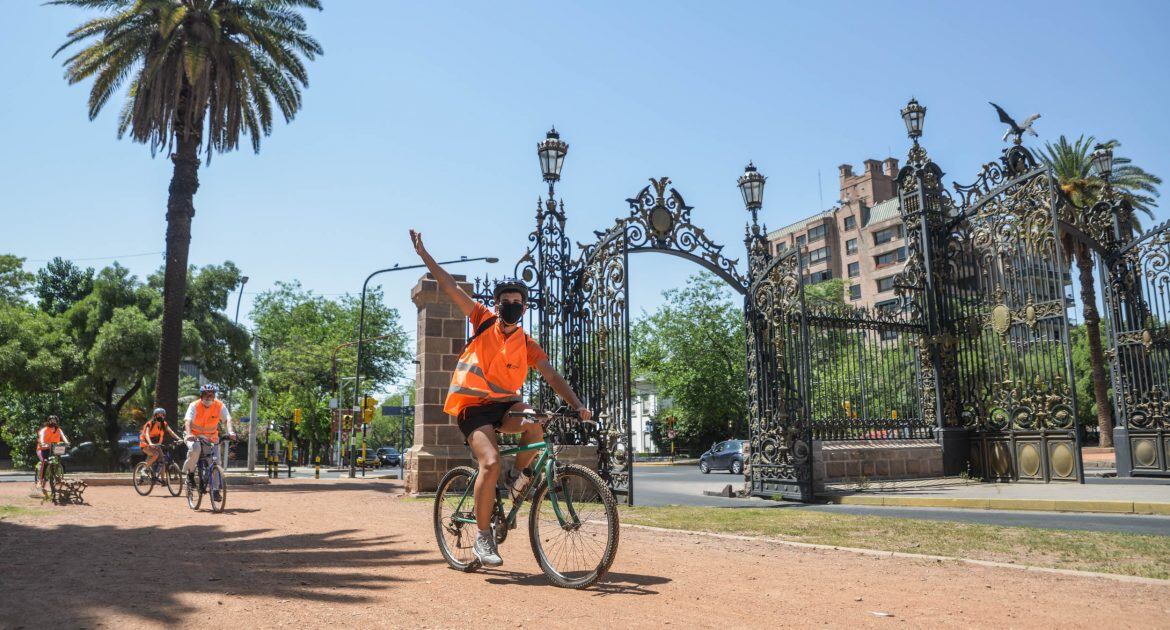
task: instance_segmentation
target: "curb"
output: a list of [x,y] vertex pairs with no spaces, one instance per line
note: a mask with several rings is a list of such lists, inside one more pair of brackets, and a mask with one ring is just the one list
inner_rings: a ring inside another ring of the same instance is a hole
[[770,538],[699,531],[681,530],[634,524],[622,523],[621,528],[633,528],[662,533],[669,533],[708,537],[719,539],[765,543],[811,550],[840,551],[869,556],[920,560],[945,561],[996,568],[1002,568],[1064,576],[1104,579],[1128,583],[1162,586],[1170,586],[1170,580],[1127,575],[1034,566],[947,556],[920,554],[797,542]]
[[633,463],[637,466],[666,466],[689,465],[696,465],[699,460],[695,459],[691,459],[683,460],[681,459],[674,462],[664,461],[666,462],[658,461],[643,461],[645,462],[636,461]]
[[1027,511],[1073,512],[1157,515],[1170,516],[1170,503],[1131,501],[1018,499],[986,498],[893,497],[866,495],[823,495],[818,497],[825,502],[834,504],[894,507],[917,507]]
[[[129,475],[122,476],[100,477],[95,477],[73,476],[69,475],[68,478],[84,481],[88,487],[111,486],[133,486],[132,479]],[[229,485],[243,486],[258,485],[266,485],[270,483],[268,477],[256,476],[242,476],[229,474],[227,477]]]

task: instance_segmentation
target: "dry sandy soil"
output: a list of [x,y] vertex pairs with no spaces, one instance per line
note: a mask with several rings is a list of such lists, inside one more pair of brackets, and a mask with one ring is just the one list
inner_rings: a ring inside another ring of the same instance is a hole
[[[205,626],[210,627],[417,627],[440,628],[527,627],[1001,627],[1164,627],[1170,619],[1170,587],[923,560],[887,558],[624,528],[617,559],[607,579],[588,591],[568,591],[549,586],[535,563],[525,533],[517,529],[502,547],[504,569],[464,574],[449,570],[435,548],[428,503],[401,500],[394,482],[281,480],[269,486],[234,487],[225,514],[189,510],[182,499],[158,495],[139,498],[130,487],[90,487],[86,506],[43,507],[47,513],[0,519],[0,628]],[[23,482],[0,484],[0,504],[36,506]]]

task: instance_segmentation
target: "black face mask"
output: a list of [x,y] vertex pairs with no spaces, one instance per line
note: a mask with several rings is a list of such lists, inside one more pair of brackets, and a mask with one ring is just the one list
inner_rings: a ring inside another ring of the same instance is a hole
[[499,305],[499,312],[500,316],[504,322],[510,325],[517,324],[521,319],[524,309],[524,303],[506,302]]

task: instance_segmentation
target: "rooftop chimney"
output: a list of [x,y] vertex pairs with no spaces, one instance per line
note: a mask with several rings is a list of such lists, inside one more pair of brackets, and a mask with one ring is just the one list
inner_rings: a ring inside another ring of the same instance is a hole
[[898,171],[898,159],[890,157],[883,160],[883,165],[885,174],[892,179],[897,177]]

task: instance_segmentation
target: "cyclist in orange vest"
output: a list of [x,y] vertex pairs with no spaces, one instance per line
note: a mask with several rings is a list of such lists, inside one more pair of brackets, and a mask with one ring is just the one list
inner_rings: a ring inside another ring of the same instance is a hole
[[41,470],[44,466],[44,462],[51,456],[51,449],[54,444],[60,443],[69,444],[68,440],[59,426],[58,416],[51,415],[47,417],[46,425],[38,431],[36,455],[38,459],[37,474],[42,491],[47,481],[45,477],[41,475]]
[[194,484],[194,472],[198,465],[198,461],[204,446],[198,442],[198,438],[203,437],[215,445],[219,440],[219,426],[221,422],[225,423],[229,439],[234,440],[235,434],[231,422],[231,417],[226,404],[216,398],[217,390],[216,385],[208,383],[200,387],[200,399],[192,402],[189,406],[184,417],[184,429],[185,439],[188,443],[188,453],[183,468],[187,472],[189,484]]
[[161,446],[168,433],[176,442],[180,440],[179,436],[171,429],[166,421],[166,410],[160,407],[154,409],[151,419],[145,423],[140,433],[140,447],[147,456],[146,465],[151,468],[162,454]]
[[[570,404],[584,421],[593,416],[566,381],[549,362],[547,354],[519,326],[527,301],[527,285],[514,279],[497,283],[494,289],[495,312],[468,296],[426,250],[420,233],[410,230],[413,245],[440,287],[469,319],[475,333],[458,359],[443,411],[457,418],[458,425],[479,466],[474,492],[476,518],[479,531],[473,550],[484,566],[502,565],[490,526],[496,484],[500,474],[500,457],[495,433],[521,434],[521,444],[530,444],[543,440],[543,425],[506,414],[531,409],[518,395],[530,368],[535,368],[558,395]],[[522,494],[533,477],[528,466],[536,455],[534,451],[517,455],[511,485],[514,492]]]

